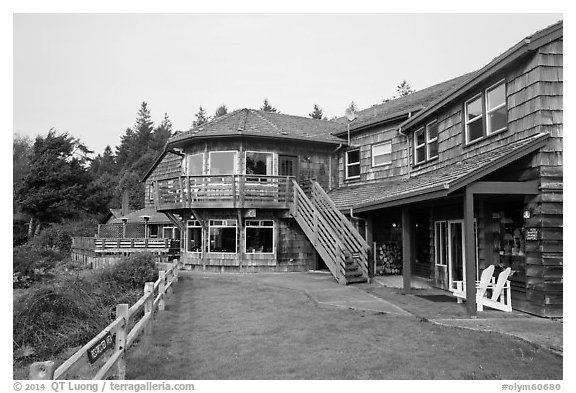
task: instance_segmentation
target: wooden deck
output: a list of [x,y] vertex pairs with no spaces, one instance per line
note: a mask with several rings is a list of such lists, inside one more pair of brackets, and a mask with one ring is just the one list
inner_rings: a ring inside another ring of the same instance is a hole
[[154,182],[155,194],[154,198],[156,209],[160,211],[188,208],[255,208],[288,209],[293,192],[292,177],[287,176],[235,175],[206,176],[179,176],[160,179]]

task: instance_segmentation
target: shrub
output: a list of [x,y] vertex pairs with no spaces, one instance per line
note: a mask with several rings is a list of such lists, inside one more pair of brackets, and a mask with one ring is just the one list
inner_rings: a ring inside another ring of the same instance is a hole
[[14,317],[13,333],[14,351],[21,357],[24,352],[28,360],[36,359],[48,360],[67,348],[84,345],[109,324],[115,317],[116,304],[124,303],[132,305],[143,295],[142,290],[145,282],[158,279],[153,254],[144,253],[124,258],[119,262],[87,277],[69,274],[60,276],[49,282],[38,284],[28,289],[14,304]]
[[91,219],[86,219],[79,221],[70,221],[49,226],[42,230],[32,241],[32,242],[44,247],[56,249],[65,252],[70,252],[72,241],[72,237],[93,237],[97,230],[97,224],[95,220]]
[[107,282],[115,282],[122,287],[126,289],[141,289],[145,282],[157,281],[158,275],[158,271],[155,265],[155,256],[150,253],[144,252],[142,253],[136,253],[122,259],[118,262],[102,270],[99,275],[99,280]]
[[64,259],[68,255],[60,251],[38,246],[38,245],[32,242],[13,248],[13,267],[15,286],[26,286],[33,281],[37,281],[43,277],[50,275],[50,271],[55,267],[56,263]]

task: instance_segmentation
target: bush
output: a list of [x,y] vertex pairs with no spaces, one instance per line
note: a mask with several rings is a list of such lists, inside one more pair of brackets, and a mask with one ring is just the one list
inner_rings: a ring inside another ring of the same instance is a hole
[[95,220],[90,219],[86,219],[81,221],[70,221],[58,224],[53,224],[43,230],[31,241],[41,246],[55,249],[69,253],[71,249],[72,237],[93,237],[97,231],[97,224]]
[[152,282],[157,280],[158,276],[158,271],[155,265],[155,258],[153,254],[149,253],[136,253],[124,258],[118,262],[102,270],[99,275],[99,280],[106,282],[115,282],[122,287],[126,289],[142,289],[145,282]]
[[132,305],[142,296],[144,283],[148,281],[155,281],[157,277],[153,254],[143,253],[124,258],[116,264],[95,272],[87,278],[71,274],[59,276],[50,282],[38,284],[28,289],[14,304],[14,313],[13,338],[15,357],[22,357],[25,353],[28,360],[48,360],[67,348],[84,345],[109,324],[115,317],[116,304],[124,303]]
[[13,248],[13,261],[14,283],[16,287],[28,286],[30,282],[37,281],[46,276],[50,276],[50,272],[56,265],[56,263],[66,258],[67,254],[60,251],[39,246],[32,242]]

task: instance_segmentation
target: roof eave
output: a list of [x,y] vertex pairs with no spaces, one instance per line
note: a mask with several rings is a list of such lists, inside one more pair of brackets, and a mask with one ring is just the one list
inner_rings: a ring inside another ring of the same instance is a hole
[[243,134],[222,134],[200,135],[195,135],[188,138],[184,138],[179,140],[168,142],[168,147],[173,147],[189,142],[193,140],[201,140],[217,138],[233,138],[244,137],[262,139],[267,139],[285,141],[310,142],[321,144],[338,145],[342,144],[347,145],[347,141],[343,139],[341,140],[336,140],[332,141],[319,139],[312,137],[313,139],[291,137],[291,136],[258,135],[242,133]]
[[466,93],[478,84],[490,78],[501,71],[515,61],[545,44],[553,41],[563,36],[563,24],[559,23],[533,37],[524,39],[513,47],[503,54],[503,57],[487,64],[484,68],[480,69],[478,73],[473,75],[454,90],[438,99],[425,109],[413,117],[407,120],[399,126],[399,132],[405,135],[408,129],[414,126],[418,123]]

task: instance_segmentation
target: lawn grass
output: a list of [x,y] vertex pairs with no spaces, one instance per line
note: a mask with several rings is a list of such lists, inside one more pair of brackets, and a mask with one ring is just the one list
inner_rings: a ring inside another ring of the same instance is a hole
[[188,379],[192,380],[231,379],[507,379],[562,379],[562,358],[523,341],[495,333],[480,332],[440,326],[412,316],[405,317],[320,306],[301,291],[261,284],[256,278],[223,276],[204,277],[194,276],[182,279],[166,310],[154,320],[152,344],[138,346],[128,354],[127,379]]

